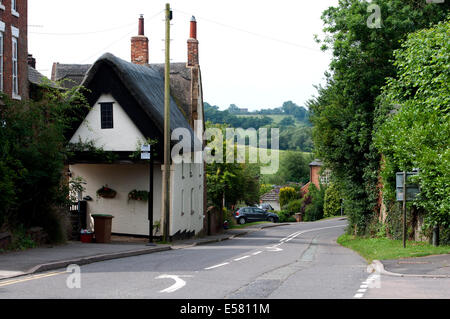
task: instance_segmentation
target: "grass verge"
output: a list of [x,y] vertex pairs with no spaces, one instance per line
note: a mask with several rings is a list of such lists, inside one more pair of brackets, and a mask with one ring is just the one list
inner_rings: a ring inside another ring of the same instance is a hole
[[393,240],[386,238],[363,238],[345,234],[340,236],[337,240],[338,243],[343,246],[352,249],[358,253],[370,263],[374,260],[383,260],[403,258],[427,256],[430,255],[446,254],[450,253],[450,246],[440,246],[436,247],[424,242],[407,241],[406,248],[403,248],[403,244],[402,240]]

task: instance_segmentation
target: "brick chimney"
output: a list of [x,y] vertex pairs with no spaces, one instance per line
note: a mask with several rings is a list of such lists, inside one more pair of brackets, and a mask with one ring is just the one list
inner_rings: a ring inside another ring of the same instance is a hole
[[36,68],[36,59],[31,55],[33,54],[28,54],[27,61],[28,65],[34,68]]
[[188,57],[187,66],[192,67],[197,66],[199,65],[199,61],[198,48],[199,42],[197,39],[197,24],[196,20],[194,16],[192,16],[190,23],[190,36],[188,40],[187,39],[188,49]]
[[131,62],[135,64],[144,65],[149,63],[148,38],[144,34],[144,19],[142,14],[139,19],[139,28],[138,36],[131,37]]

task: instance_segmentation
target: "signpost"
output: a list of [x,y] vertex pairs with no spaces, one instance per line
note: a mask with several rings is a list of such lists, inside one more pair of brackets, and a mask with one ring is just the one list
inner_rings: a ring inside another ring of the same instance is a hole
[[418,175],[418,172],[402,172],[396,173],[396,195],[397,201],[402,201],[403,205],[402,204],[403,218],[403,247],[406,248],[406,239],[407,233],[406,235],[407,230],[406,225],[406,201],[413,201],[420,192],[420,190],[417,184],[408,183],[408,180],[410,177]]
[[142,145],[141,150],[141,159],[144,160],[150,160],[149,179],[149,187],[148,206],[148,210],[149,230],[149,241],[147,245],[150,246],[154,246],[153,239],[153,156],[151,156],[151,145]]

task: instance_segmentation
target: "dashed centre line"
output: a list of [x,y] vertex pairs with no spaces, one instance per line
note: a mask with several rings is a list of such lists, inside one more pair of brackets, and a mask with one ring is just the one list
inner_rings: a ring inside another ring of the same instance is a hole
[[245,256],[238,258],[234,259],[234,261],[239,261],[247,258],[251,258],[250,257],[248,254],[247,256]]
[[205,268],[203,269],[208,270],[224,266],[229,264],[229,262],[225,262],[225,263],[220,264]]
[[[345,227],[345,225],[337,225],[339,226],[334,226],[318,228],[311,229],[302,231],[298,231],[289,235],[286,237],[280,240],[280,243],[273,246],[267,247],[268,251],[273,252],[278,252],[284,250],[278,247],[279,246],[293,239],[294,239],[298,236],[305,233],[321,230],[334,228]],[[251,256],[248,255],[234,259],[232,260],[234,261],[238,261],[249,258],[252,256],[255,256],[262,253],[264,251],[257,251],[253,253],[252,252]],[[205,270],[209,270],[221,267],[230,264],[230,262],[227,262],[205,268],[203,269]]]

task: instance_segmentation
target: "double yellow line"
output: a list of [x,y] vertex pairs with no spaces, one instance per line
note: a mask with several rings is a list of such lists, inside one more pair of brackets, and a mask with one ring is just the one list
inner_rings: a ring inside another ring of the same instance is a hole
[[61,272],[54,272],[37,275],[35,275],[28,277],[19,279],[4,281],[0,281],[0,287],[2,287],[19,283],[28,281],[35,280],[48,277],[54,276],[62,274],[67,274],[66,270]]

